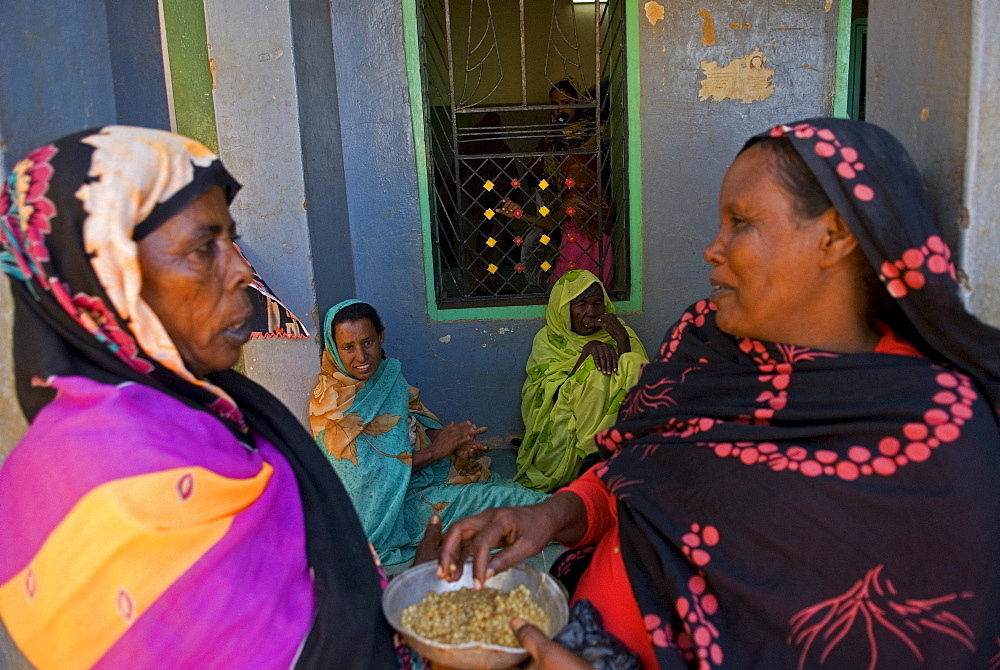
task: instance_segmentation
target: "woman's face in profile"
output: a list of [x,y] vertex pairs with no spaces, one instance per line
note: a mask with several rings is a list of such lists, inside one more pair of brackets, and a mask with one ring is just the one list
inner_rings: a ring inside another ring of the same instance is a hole
[[334,328],[334,339],[341,359],[348,374],[360,380],[367,380],[374,376],[381,364],[382,344],[384,340],[384,334],[377,333],[375,328],[370,319],[364,318],[354,321],[348,321],[336,324]]
[[160,320],[190,372],[199,377],[230,368],[238,361],[241,348],[250,337],[249,320],[252,314],[252,306],[246,291],[252,276],[251,269],[234,245],[235,227],[221,188],[213,187],[138,243],[138,259],[142,279],[141,296]]
[[720,194],[720,230],[704,252],[705,260],[714,266],[709,280],[713,288],[710,298],[718,308],[717,323],[722,330],[734,336],[781,342],[794,342],[801,324],[801,315],[810,313],[815,294],[811,287],[819,272],[819,250],[825,227],[820,219],[803,219],[797,212],[795,200],[780,181],[771,152],[759,146],[753,146],[736,158],[725,175]]

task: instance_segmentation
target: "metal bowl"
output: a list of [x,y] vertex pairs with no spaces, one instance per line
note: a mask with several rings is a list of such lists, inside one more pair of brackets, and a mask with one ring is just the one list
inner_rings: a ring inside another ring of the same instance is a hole
[[[402,612],[407,606],[418,603],[431,591],[442,593],[472,587],[472,562],[465,565],[461,579],[453,583],[436,579],[436,562],[428,562],[414,567],[400,574],[389,583],[383,594],[382,609],[389,622],[416,652],[433,661],[455,669],[478,670],[509,668],[526,659],[528,655],[524,649],[474,642],[455,645],[433,641],[404,628],[401,623]],[[505,592],[524,584],[531,592],[534,600],[550,619],[550,630],[544,632],[550,636],[560,631],[568,622],[568,609],[566,596],[562,588],[554,578],[527,565],[519,564],[486,580],[485,585]]]

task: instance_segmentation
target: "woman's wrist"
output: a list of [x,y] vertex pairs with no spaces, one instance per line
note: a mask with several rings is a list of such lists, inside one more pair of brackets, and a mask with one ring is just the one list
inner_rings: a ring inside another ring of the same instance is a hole
[[412,452],[412,466],[414,470],[419,470],[439,460],[447,455],[442,453],[441,444],[436,441],[430,441],[432,442],[422,449]]
[[553,541],[569,545],[575,544],[585,535],[587,527],[587,519],[586,508],[581,498],[573,492],[563,491],[555,494],[544,502],[539,504],[539,508],[545,508],[546,515],[552,525],[551,537]]
[[434,462],[450,455],[455,450],[454,447],[449,448],[450,445],[444,444],[442,440],[441,441],[433,442],[429,445],[430,451],[430,457]]

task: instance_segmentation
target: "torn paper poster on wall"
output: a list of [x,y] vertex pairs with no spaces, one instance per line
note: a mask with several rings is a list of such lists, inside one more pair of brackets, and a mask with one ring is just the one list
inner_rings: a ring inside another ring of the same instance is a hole
[[774,84],[771,78],[775,73],[774,69],[765,67],[767,59],[759,47],[751,53],[741,58],[734,59],[727,65],[720,67],[718,61],[702,61],[700,65],[705,76],[701,83],[699,94],[699,101],[721,101],[727,99],[733,99],[745,103],[765,100],[775,94]]

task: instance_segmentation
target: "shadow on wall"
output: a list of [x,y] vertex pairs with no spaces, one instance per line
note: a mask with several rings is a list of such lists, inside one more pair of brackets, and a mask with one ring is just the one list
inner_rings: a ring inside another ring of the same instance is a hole
[[[0,276],[0,427],[0,463],[14,447],[28,428],[17,402],[13,374],[12,346],[13,304],[9,284],[5,276]],[[2,668],[8,668],[3,664]]]
[[[28,428],[17,402],[13,380],[12,342],[11,333],[13,322],[13,306],[8,282],[5,277],[0,276],[0,427],[0,466],[5,457],[14,447]],[[0,622],[0,670],[31,670],[33,666],[28,662],[13,643],[4,626]]]
[[0,670],[33,670],[34,667],[28,661],[21,653],[10,638],[5,627],[0,623]]

